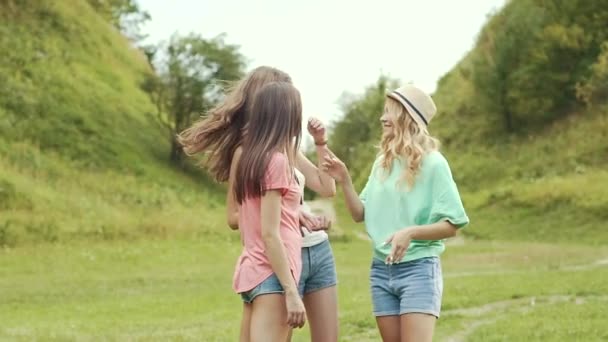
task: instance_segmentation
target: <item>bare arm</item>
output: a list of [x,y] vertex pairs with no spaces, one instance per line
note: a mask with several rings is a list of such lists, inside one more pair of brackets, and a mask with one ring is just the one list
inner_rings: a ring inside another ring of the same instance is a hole
[[[323,197],[333,197],[336,192],[335,180],[331,176],[309,161],[305,155],[300,152],[297,159],[297,167],[302,173],[306,179],[306,186]],[[316,146],[317,156],[320,165],[328,153],[328,149],[326,145],[322,146]]]
[[448,238],[453,237],[457,234],[458,228],[448,221],[442,221],[426,225],[411,227],[406,230],[413,241],[414,240],[439,240]]
[[266,248],[266,252],[273,270],[279,279],[282,286],[286,293],[291,292],[297,293],[297,287],[291,273],[287,260],[287,256],[279,232],[281,212],[281,195],[279,191],[275,190],[270,190],[262,197],[261,202],[262,235]]
[[279,191],[275,190],[269,190],[261,199],[261,212],[262,236],[266,249],[266,254],[268,257],[272,270],[279,280],[284,291],[285,295],[288,316],[287,320],[289,325],[293,327],[300,327],[304,325],[305,319],[305,309],[298,292],[297,284],[292,276],[287,257],[279,231],[280,227],[281,209],[281,195]]
[[403,258],[410,244],[411,240],[439,240],[455,236],[457,234],[458,228],[448,221],[444,220],[431,224],[404,228],[392,235],[386,242],[392,245],[391,251],[386,261],[387,263],[398,262]]
[[242,149],[241,147],[238,147],[235,152],[232,159],[230,173],[228,183],[228,190],[226,203],[227,213],[227,220],[228,224],[231,229],[235,230],[239,229],[238,224],[239,213],[238,212],[238,204],[234,195],[234,184],[236,176],[236,170],[241,157]]
[[364,208],[363,203],[359,197],[352,183],[352,180],[345,164],[330,152],[332,155],[325,156],[322,165],[322,169],[332,176],[342,186],[347,206],[352,217],[355,222],[362,222],[364,219]]
[[333,197],[336,191],[335,180],[327,173],[323,171],[321,167],[325,157],[332,155],[331,151],[327,148],[326,129],[324,125],[319,119],[311,118],[308,122],[307,128],[315,143],[318,163],[317,167],[305,157],[303,153],[298,153],[297,164],[297,168],[302,172],[306,179],[306,186],[323,197]]
[[359,197],[355,189],[351,179],[350,175],[348,175],[347,179],[341,183],[347,206],[352,218],[356,222],[362,222],[364,219],[364,208],[363,203]]

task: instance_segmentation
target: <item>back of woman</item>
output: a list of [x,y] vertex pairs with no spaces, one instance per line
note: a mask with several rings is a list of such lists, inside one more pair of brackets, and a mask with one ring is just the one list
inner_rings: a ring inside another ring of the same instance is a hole
[[295,177],[295,164],[301,136],[302,110],[299,92],[290,83],[272,83],[265,86],[256,94],[251,109],[247,132],[242,147],[242,155],[237,167],[234,189],[235,200],[240,206],[238,223],[243,243],[243,251],[236,266],[234,278],[234,290],[241,295],[244,302],[252,304],[249,322],[243,322],[241,339],[251,341],[286,341],[290,328],[303,326],[305,321],[304,305],[299,295],[298,285],[301,269],[301,245],[302,239],[299,226],[300,188]]
[[[265,168],[262,188],[266,191],[271,190],[280,190],[282,194],[282,199],[280,207],[281,212],[279,230],[280,237],[285,249],[289,260],[290,268],[295,275],[299,275],[301,271],[301,263],[300,252],[302,241],[299,225],[299,209],[301,194],[299,186],[293,176],[289,175],[290,166],[287,156],[283,153],[275,152],[269,159]],[[243,251],[237,263],[237,269],[234,280],[234,290],[238,293],[249,291],[271,275],[273,271],[265,251],[265,243],[263,238],[261,225],[262,219],[262,197],[248,197],[242,201],[239,210],[239,229],[244,246]]]

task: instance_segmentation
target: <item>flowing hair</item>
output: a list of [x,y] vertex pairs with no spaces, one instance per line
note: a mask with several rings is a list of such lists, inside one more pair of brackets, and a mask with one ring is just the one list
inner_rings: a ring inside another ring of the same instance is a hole
[[300,94],[296,88],[289,83],[283,82],[269,83],[257,92],[252,104],[247,131],[242,146],[242,156],[237,167],[234,191],[236,200],[240,205],[247,197],[259,197],[264,194],[266,169],[274,153],[286,153],[289,163],[289,177],[293,177],[293,170],[298,149],[300,144],[302,125],[302,107]]
[[401,182],[405,181],[409,189],[413,187],[415,179],[420,169],[423,157],[428,153],[439,149],[440,145],[439,141],[435,138],[431,136],[426,128],[419,125],[410,115],[403,105],[388,96],[385,102],[385,110],[389,112],[397,114],[397,119],[395,123],[393,134],[383,136],[380,146],[380,150],[379,155],[382,156],[380,164],[382,168],[388,174],[392,168],[395,159],[403,159],[406,167],[399,181]]
[[257,91],[265,85],[272,82],[286,82],[291,83],[291,77],[283,71],[267,66],[262,66],[253,70],[244,78],[236,83],[227,93],[223,101],[211,109],[190,127],[179,134],[177,138],[186,155],[191,156],[200,153],[208,153],[208,158],[203,159],[200,166],[206,167],[217,182],[226,182],[229,177],[232,158],[235,151],[242,143],[243,135],[249,121],[249,112],[251,108],[251,100]]

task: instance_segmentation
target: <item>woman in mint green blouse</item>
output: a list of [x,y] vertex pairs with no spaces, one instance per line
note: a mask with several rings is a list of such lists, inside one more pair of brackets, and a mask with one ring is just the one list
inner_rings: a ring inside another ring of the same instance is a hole
[[432,341],[435,322],[440,314],[443,285],[439,255],[445,250],[443,240],[453,236],[469,222],[447,161],[438,150],[439,142],[429,134],[427,127],[436,112],[435,104],[430,96],[414,86],[408,85],[388,93],[383,114],[380,119],[383,129],[380,152],[372,168],[367,184],[359,196],[354,189],[351,178],[345,165],[335,157],[326,157],[323,167],[343,188],[347,205],[353,219],[357,222],[364,221],[373,245],[373,258],[370,275],[371,293],[376,319],[383,341]]

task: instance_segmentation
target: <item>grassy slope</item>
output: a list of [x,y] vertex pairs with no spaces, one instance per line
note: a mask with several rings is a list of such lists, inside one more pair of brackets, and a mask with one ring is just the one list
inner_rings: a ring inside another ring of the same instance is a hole
[[209,222],[222,222],[218,220],[202,220],[206,216],[213,216],[213,208],[219,200],[217,187],[206,179],[186,176],[170,167],[166,161],[169,149],[166,134],[159,129],[149,117],[156,110],[139,86],[150,70],[144,56],[131,47],[123,37],[92,10],[86,1],[42,1],[33,6],[9,0],[0,5],[0,97],[0,244],[14,244],[30,241],[50,241],[94,237],[112,238],[148,234],[164,236],[177,231],[199,231],[203,228],[215,230]]
[[[608,216],[608,191],[604,185],[608,180],[608,141],[605,137],[608,133],[608,104],[599,105],[594,108],[579,108],[559,120],[550,123],[541,129],[529,129],[524,133],[506,135],[499,116],[482,111],[470,77],[474,71],[471,61],[479,51],[475,47],[469,54],[441,79],[434,97],[440,111],[431,126],[431,132],[442,141],[444,153],[448,158],[472,222],[465,232],[470,237],[488,239],[554,241],[576,241],[587,244],[600,244],[608,242],[608,232],[603,226]],[[371,143],[359,150],[357,162],[370,165],[376,152]],[[357,189],[362,189],[368,176],[367,171],[354,176]],[[338,197],[336,205],[340,217],[347,220],[343,199]],[[366,169],[354,164],[356,169]]]
[[[0,5],[0,133],[0,243],[21,246],[0,248],[0,339],[19,340],[182,340],[233,341],[237,335],[240,312],[240,299],[229,290],[234,261],[240,250],[237,235],[224,231],[220,198],[214,191],[204,191],[209,185],[175,171],[163,162],[168,147],[161,134],[144,116],[154,108],[137,86],[148,70],[144,60],[115,32],[99,19],[84,2],[52,2],[26,7],[7,0]],[[475,110],[459,111],[474,95],[466,78],[455,71],[440,84],[437,97],[442,112],[436,123],[436,132],[442,137],[474,223],[467,234],[486,238],[572,240],[598,244],[608,236],[600,229],[607,201],[601,187],[608,179],[604,169],[608,143],[600,137],[607,129],[605,110],[570,117],[535,135],[504,144],[505,137],[494,143],[485,134],[490,119]],[[437,330],[438,341],[451,337],[483,341],[502,340],[606,340],[603,315],[607,290],[606,248],[557,244],[508,244],[483,241],[449,246],[444,258],[445,290],[444,311]],[[370,256],[368,243],[354,239],[349,243],[334,243],[339,274],[342,341],[378,341],[378,335],[372,316],[367,278]],[[143,240],[134,242],[50,244],[27,246],[24,242],[173,235],[177,232],[200,235],[195,239]],[[293,341],[308,341],[306,330],[297,332]]]
[[[216,238],[149,241],[30,246],[0,249],[0,340],[43,340],[234,341],[238,335],[241,307],[239,297],[230,290],[234,261],[240,251],[240,244]],[[606,338],[603,315],[608,287],[607,249],[567,245],[490,243],[483,241],[450,246],[443,258],[444,289],[443,312],[437,328],[437,341],[444,341],[451,337],[459,337],[463,340],[522,340],[526,336],[534,340],[578,340],[593,341]],[[356,240],[349,243],[333,243],[340,281],[339,290],[341,341],[378,341],[379,336],[372,316],[368,279],[370,252],[368,242]],[[293,341],[309,341],[308,327],[295,333]]]
[[608,207],[608,193],[602,185],[608,181],[608,173],[604,170],[608,162],[608,141],[604,137],[608,132],[608,108],[600,106],[592,109],[583,109],[538,131],[509,136],[496,133],[501,122],[490,114],[478,110],[470,103],[475,103],[475,92],[467,76],[470,72],[468,56],[441,80],[435,97],[441,110],[434,127],[436,133],[445,143],[445,151],[449,158],[472,219],[472,225],[468,231],[470,235],[485,238],[546,240],[551,241],[579,241],[585,243],[600,243],[608,241],[608,233],[602,227],[608,215],[604,208]]

